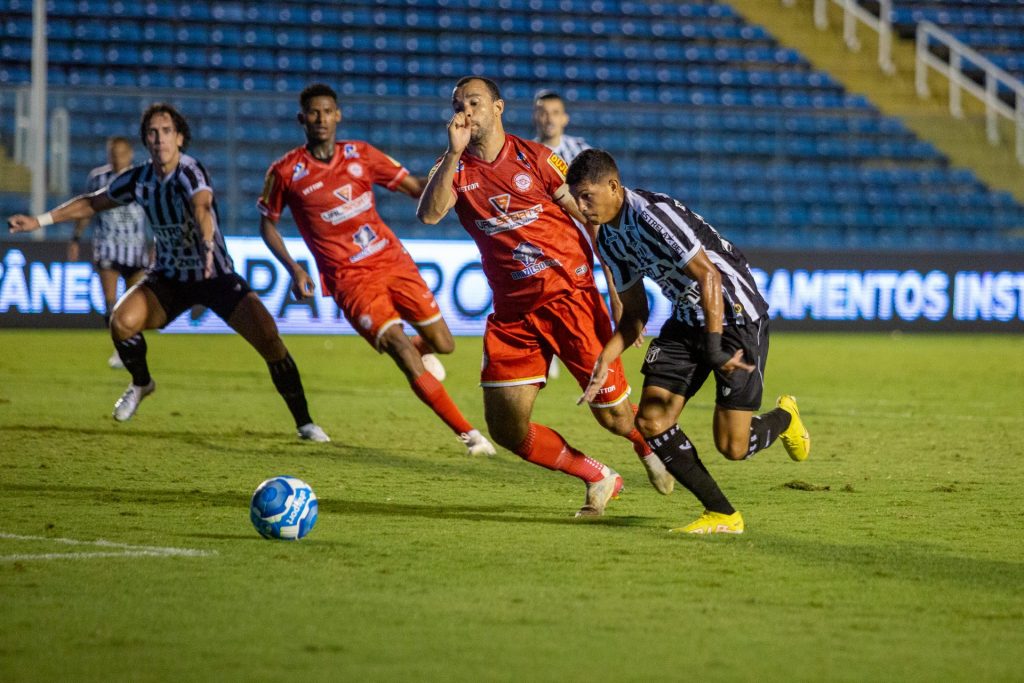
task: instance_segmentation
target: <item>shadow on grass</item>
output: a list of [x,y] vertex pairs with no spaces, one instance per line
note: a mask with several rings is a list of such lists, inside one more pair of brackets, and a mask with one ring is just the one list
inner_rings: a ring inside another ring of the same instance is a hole
[[750,547],[760,553],[788,557],[807,567],[816,568],[827,566],[858,575],[870,580],[892,579],[930,584],[949,582],[965,588],[1017,595],[1024,580],[1024,563],[1005,560],[977,558],[950,555],[921,543],[881,544],[841,544],[780,536],[760,535]]
[[[486,505],[434,504],[413,504],[394,502],[375,502],[320,498],[320,514],[354,515],[392,517],[415,517],[427,519],[441,519],[563,525],[572,524],[589,526],[622,527],[649,525],[653,518],[641,516],[606,516],[597,518],[575,519],[569,511],[552,517],[550,511],[527,505],[503,504]],[[248,509],[250,494],[234,491],[203,491],[196,489],[134,489],[93,486],[46,484],[22,484],[13,482],[4,486],[6,492],[28,492],[60,495],[62,499],[76,498],[96,498],[105,503],[125,503],[145,505],[186,505],[192,508],[203,506],[222,508]]]

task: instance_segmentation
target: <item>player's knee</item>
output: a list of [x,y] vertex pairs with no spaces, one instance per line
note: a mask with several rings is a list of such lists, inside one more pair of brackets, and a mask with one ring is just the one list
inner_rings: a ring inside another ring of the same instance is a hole
[[489,433],[493,441],[507,450],[515,452],[526,438],[529,428],[528,423],[522,424],[510,421],[505,417],[496,417],[488,415],[486,419]]
[[599,424],[609,431],[617,435],[625,436],[631,433],[634,428],[634,424],[632,410],[627,402],[610,408],[601,408],[594,410],[595,416]]
[[645,411],[642,406],[635,417],[635,425],[640,434],[646,438],[650,438],[663,433],[673,426],[674,421],[661,411]]
[[441,336],[439,339],[431,339],[431,347],[435,353],[445,355],[453,353],[455,349],[455,342],[453,337],[450,334]]
[[724,441],[726,442],[716,443],[717,450],[725,457],[730,460],[741,460],[745,458],[748,452],[749,444],[736,441]]
[[141,316],[132,313],[132,311],[121,308],[117,308],[111,315],[109,325],[112,339],[115,341],[123,341],[128,339],[142,330],[143,324]]

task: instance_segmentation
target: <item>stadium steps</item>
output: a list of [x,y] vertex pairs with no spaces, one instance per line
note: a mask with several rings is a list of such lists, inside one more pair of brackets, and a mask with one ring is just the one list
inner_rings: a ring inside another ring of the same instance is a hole
[[783,46],[798,50],[818,69],[825,71],[845,86],[849,92],[867,97],[884,114],[898,117],[922,139],[928,141],[949,157],[952,163],[970,168],[991,188],[1008,191],[1024,203],[1024,169],[1016,161],[1013,151],[1013,131],[1009,125],[1002,125],[1003,145],[993,147],[987,142],[983,106],[970,96],[963,97],[965,116],[961,121],[954,118],[948,112],[948,90],[942,78],[936,76],[929,79],[932,96],[926,100],[917,98],[914,81],[915,54],[913,42],[898,40],[893,43],[893,60],[898,72],[889,78],[877,66],[877,35],[867,27],[859,26],[858,35],[862,44],[860,52],[848,52],[843,41],[841,11],[830,4],[830,28],[820,32],[813,24],[813,0],[797,0],[794,8],[785,8],[776,0],[729,0],[729,4],[751,22],[766,27]]

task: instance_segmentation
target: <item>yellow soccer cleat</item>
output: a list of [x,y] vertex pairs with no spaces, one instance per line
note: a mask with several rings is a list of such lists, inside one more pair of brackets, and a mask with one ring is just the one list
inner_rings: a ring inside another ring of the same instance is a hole
[[797,461],[803,461],[808,458],[811,447],[811,438],[801,419],[795,397],[788,395],[781,395],[776,402],[778,407],[790,414],[791,418],[790,425],[778,436],[792,460]]
[[744,521],[739,510],[729,515],[705,510],[703,514],[695,521],[688,525],[683,527],[671,529],[671,533],[710,534],[715,533],[742,534],[744,530]]

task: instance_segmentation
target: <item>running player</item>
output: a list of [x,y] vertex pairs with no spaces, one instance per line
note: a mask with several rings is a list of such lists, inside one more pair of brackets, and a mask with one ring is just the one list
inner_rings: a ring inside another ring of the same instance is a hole
[[[558,432],[530,420],[533,407],[553,354],[558,356],[584,388],[588,382],[593,364],[612,331],[605,305],[594,283],[592,272],[593,254],[587,239],[572,219],[583,220],[564,182],[565,162],[542,145],[505,133],[501,118],[504,107],[497,85],[485,78],[467,77],[457,83],[451,99],[455,113],[448,125],[448,149],[435,166],[419,203],[418,216],[424,223],[435,224],[454,207],[465,230],[474,238],[481,252],[483,271],[494,294],[494,312],[488,317],[484,341],[484,361],[481,375],[486,419],[490,433],[498,443],[532,463],[582,479],[587,485],[586,501],[577,516],[600,515],[623,484],[619,474],[569,445]],[[631,441],[657,490],[667,494],[675,482],[635,429],[628,385],[620,364],[615,364],[603,388],[590,404],[599,424]]]
[[[68,247],[68,260],[78,261],[81,236],[89,225],[93,224],[92,248],[93,264],[100,280],[105,302],[104,322],[109,329],[110,315],[117,298],[118,279],[123,276],[127,287],[131,287],[144,277],[150,254],[147,242],[145,211],[137,204],[127,204],[96,215],[92,220],[84,218],[77,221]],[[131,166],[133,154],[132,145],[128,138],[117,136],[107,139],[107,155],[109,163],[91,170],[86,183],[85,194],[91,194],[107,186],[112,179]],[[124,368],[115,349],[107,362],[111,368]]]
[[[432,294],[399,239],[382,220],[375,209],[373,184],[419,198],[425,180],[410,175],[406,168],[368,143],[354,140],[336,141],[336,129],[342,118],[335,91],[325,84],[312,84],[301,92],[298,120],[305,130],[306,144],[288,152],[270,166],[258,207],[262,215],[260,230],[266,244],[292,275],[293,291],[300,298],[314,294],[315,284],[307,272],[289,255],[276,225],[286,205],[291,211],[300,232],[316,260],[324,290],[333,297],[349,322],[379,352],[389,354],[405,375],[417,397],[432,409],[466,446],[469,454],[495,455],[494,446],[466,420],[441,383],[443,367],[434,354],[454,351],[454,340]],[[403,330],[403,318],[420,333],[410,339]]]
[[566,175],[569,186],[585,219],[598,226],[597,248],[604,264],[609,266],[624,309],[616,330],[596,361],[591,380],[579,402],[589,401],[598,396],[624,349],[639,335],[650,314],[643,279],[650,276],[674,304],[673,315],[650,346],[642,369],[645,379],[636,425],[675,478],[698,498],[706,510],[695,522],[672,531],[692,533],[743,533],[744,522],[699,459],[695,447],[676,423],[684,406],[713,371],[717,390],[713,429],[716,447],[729,460],[745,459],[770,446],[778,436],[793,460],[804,461],[810,453],[810,438],[792,396],[780,396],[775,409],[754,417],[761,403],[768,348],[768,305],[759,293],[745,256],[700,216],[669,196],[623,187],[615,161],[603,150],[586,150],[574,162]]
[[267,363],[273,382],[293,415],[300,439],[322,442],[330,441],[322,429],[311,420],[298,369],[279,335],[275,321],[243,278],[235,273],[218,224],[218,213],[209,176],[201,163],[184,152],[190,141],[190,129],[184,117],[169,104],[152,104],[141,116],[140,135],[150,154],[150,161],[122,173],[103,190],[78,196],[41,216],[14,215],[7,220],[11,232],[26,232],[61,221],[83,219],[119,206],[138,202],[145,210],[156,239],[156,258],[145,279],[126,292],[114,307],[109,325],[115,346],[133,381],[114,406],[113,418],[124,422],[134,415],[141,401],[156,389],[147,364],[144,330],[162,328],[194,304],[204,304],[223,319],[259,352]]
[[552,90],[542,90],[536,95],[534,103],[533,120],[537,135],[535,141],[543,144],[564,160],[569,165],[579,153],[592,147],[581,137],[570,136],[564,133],[570,119],[561,96]]

